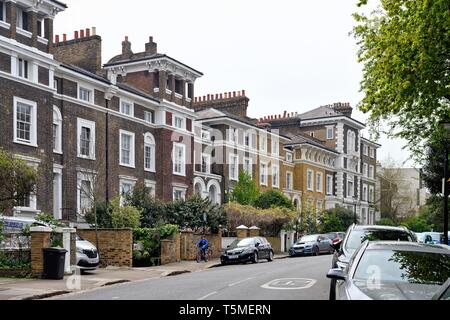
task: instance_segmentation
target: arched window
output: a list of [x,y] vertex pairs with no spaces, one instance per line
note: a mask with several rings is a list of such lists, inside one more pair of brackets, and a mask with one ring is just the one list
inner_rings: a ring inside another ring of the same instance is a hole
[[60,111],[57,106],[53,106],[53,151],[56,153],[62,153],[62,116]]
[[145,171],[155,172],[155,140],[152,134],[150,133],[146,133],[144,137],[144,167]]
[[347,153],[353,152],[356,151],[355,144],[356,136],[354,132],[350,130],[347,133]]

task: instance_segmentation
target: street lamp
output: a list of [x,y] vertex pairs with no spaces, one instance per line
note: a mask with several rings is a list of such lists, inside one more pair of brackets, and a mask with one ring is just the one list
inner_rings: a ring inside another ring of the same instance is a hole
[[[448,167],[449,165],[449,159],[448,155],[450,151],[449,148],[449,143],[445,143],[445,150],[444,173],[444,210],[444,244],[447,245],[448,243],[448,233],[449,229],[448,220],[449,219],[448,212],[449,185],[449,180],[450,180]],[[448,140],[448,136],[450,132],[450,123],[444,123],[443,125],[446,131],[446,141]]]

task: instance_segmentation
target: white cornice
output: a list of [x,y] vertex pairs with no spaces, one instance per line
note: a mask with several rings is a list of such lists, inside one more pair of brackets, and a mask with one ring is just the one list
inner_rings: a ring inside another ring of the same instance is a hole
[[3,36],[0,36],[0,49],[3,48],[7,50],[12,55],[13,53],[18,54],[27,58],[34,60],[43,62],[54,67],[59,66],[59,63],[53,59],[53,55],[41,51],[36,48],[25,45],[13,39],[7,38]]

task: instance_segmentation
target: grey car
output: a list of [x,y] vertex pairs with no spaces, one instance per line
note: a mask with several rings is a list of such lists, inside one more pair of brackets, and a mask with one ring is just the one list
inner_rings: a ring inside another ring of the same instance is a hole
[[99,265],[99,256],[97,248],[93,244],[86,240],[85,240],[78,235],[76,235],[76,249],[77,267],[83,271],[87,271],[96,270]]
[[314,255],[318,256],[322,253],[327,253],[332,254],[335,250],[331,247],[332,242],[329,238],[324,235],[320,234],[310,235],[304,236],[295,244],[290,248],[289,253],[291,257],[302,255]]
[[412,242],[374,241],[374,242],[366,241],[358,248],[345,269],[338,268],[330,270],[327,277],[337,281],[336,288],[336,300],[428,300],[435,299],[436,295],[447,288],[446,282],[450,277],[450,247],[442,245],[428,245]]

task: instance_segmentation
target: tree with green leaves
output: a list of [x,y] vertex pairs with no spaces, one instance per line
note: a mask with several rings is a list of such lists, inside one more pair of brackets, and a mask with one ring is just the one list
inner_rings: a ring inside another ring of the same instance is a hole
[[22,200],[31,193],[35,191],[35,188],[39,175],[38,171],[30,166],[24,161],[16,158],[11,154],[1,149],[0,150],[0,212],[8,209],[12,209],[18,202]]
[[[360,111],[370,113],[369,122],[372,133],[377,139],[382,132],[393,138],[404,138],[407,142],[407,146],[418,160],[423,157],[423,146],[426,139],[437,132],[443,132],[442,122],[450,120],[450,70],[449,66],[450,48],[450,13],[448,0],[383,0],[377,9],[368,14],[361,12],[353,14],[356,22],[353,32],[359,46],[358,59],[364,65],[361,89],[365,96],[359,106]],[[368,0],[359,0],[358,5],[361,9],[367,8]]]
[[354,222],[354,215],[352,210],[344,209],[346,208],[335,208],[328,210],[324,211],[319,218],[320,224],[320,230],[322,233],[335,232],[345,232]]
[[245,171],[241,171],[239,175],[239,179],[238,183],[234,187],[230,197],[230,202],[236,202],[242,205],[253,205],[260,194],[260,192],[255,180]]
[[254,201],[254,206],[261,209],[267,209],[275,207],[285,208],[290,210],[294,210],[294,207],[290,199],[280,191],[272,189],[260,194],[258,198]]

